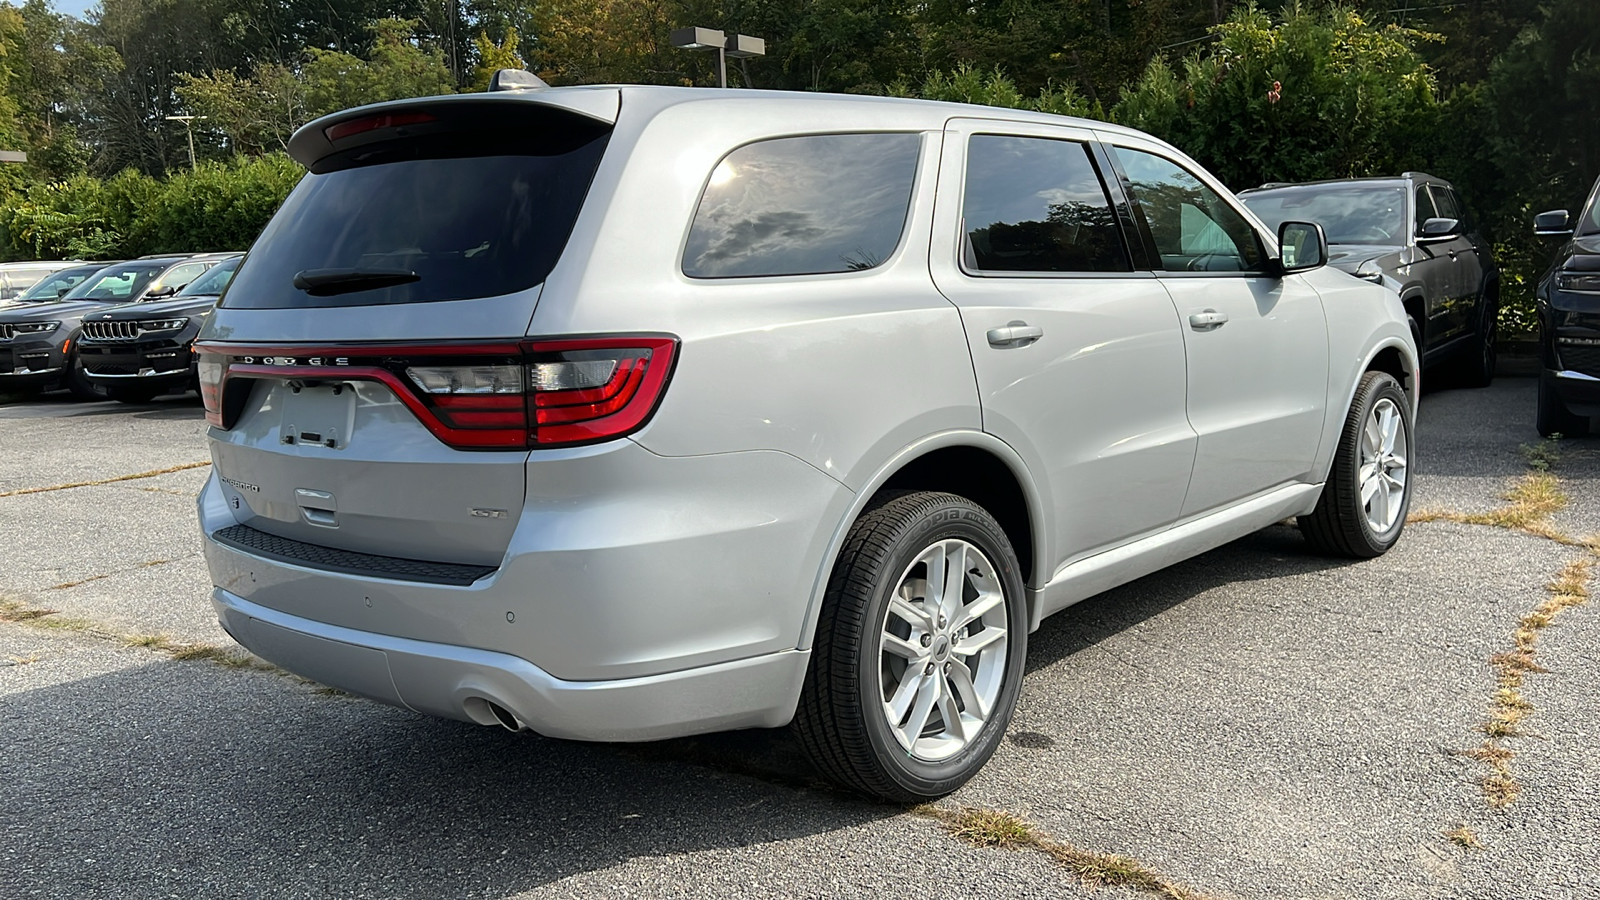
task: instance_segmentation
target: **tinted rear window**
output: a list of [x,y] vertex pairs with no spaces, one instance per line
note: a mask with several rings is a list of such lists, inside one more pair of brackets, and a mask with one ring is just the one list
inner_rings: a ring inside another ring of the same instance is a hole
[[29,302],[40,300],[55,300],[99,270],[102,266],[88,266],[61,270],[40,281],[17,298],[21,302]]
[[906,221],[921,142],[916,133],[814,135],[766,140],[741,147],[728,154],[713,170],[698,207],[683,258],[683,273],[694,278],[716,278],[819,274],[871,269],[887,259],[898,245]]
[[213,296],[220,295],[226,287],[239,266],[241,259],[235,258],[217,264],[192,281],[179,292],[178,296]]
[[[453,140],[414,142],[412,154],[378,154],[379,163],[318,169],[303,179],[257,241],[229,288],[224,306],[235,308],[284,308],[370,305],[459,300],[511,294],[540,284],[552,270],[567,241],[605,146],[605,133],[588,132],[581,143],[565,139],[558,146],[531,136],[520,142],[500,140],[488,145],[472,134]],[[297,273],[345,269],[407,273],[417,277],[408,283],[317,296],[295,287]]]

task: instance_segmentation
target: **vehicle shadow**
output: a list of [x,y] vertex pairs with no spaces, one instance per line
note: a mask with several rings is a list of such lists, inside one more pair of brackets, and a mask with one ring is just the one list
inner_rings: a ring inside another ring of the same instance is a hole
[[[685,741],[670,750],[572,743],[439,720],[349,698],[325,698],[273,676],[239,675],[204,666],[159,663],[0,698],[0,783],[6,784],[0,831],[13,836],[0,869],[0,896],[149,897],[215,892],[232,896],[510,896],[569,876],[608,869],[627,861],[780,842],[862,825],[900,813],[901,809],[727,772],[728,764],[703,765]],[[728,736],[721,753],[752,744],[750,737]]]
[[0,403],[0,418],[16,419],[37,418],[89,418],[118,415],[144,419],[169,420],[203,420],[205,411],[196,395],[165,395],[146,403],[132,404],[107,400],[81,401],[64,392],[53,392],[8,403]]

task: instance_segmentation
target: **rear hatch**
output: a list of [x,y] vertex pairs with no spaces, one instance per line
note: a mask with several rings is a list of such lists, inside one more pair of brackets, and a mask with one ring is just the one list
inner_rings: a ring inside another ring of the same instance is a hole
[[310,170],[270,223],[235,276],[196,344],[218,478],[239,522],[262,533],[322,547],[414,560],[492,566],[504,555],[523,503],[528,448],[537,444],[529,422],[529,345],[524,339],[543,282],[561,256],[606,145],[614,116],[572,110],[516,96],[428,99],[352,110],[308,124],[291,142],[291,153]]

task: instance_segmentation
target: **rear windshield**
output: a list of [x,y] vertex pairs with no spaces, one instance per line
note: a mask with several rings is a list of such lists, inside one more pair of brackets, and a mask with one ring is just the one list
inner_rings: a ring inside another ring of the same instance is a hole
[[137,262],[109,266],[100,270],[76,286],[62,299],[116,302],[123,302],[136,298],[158,276],[173,264],[172,259],[156,262]]
[[232,258],[217,264],[195,279],[178,293],[177,297],[198,296],[217,296],[222,294],[238,268],[242,258]]
[[1330,244],[1404,245],[1409,235],[1405,210],[1407,193],[1404,185],[1388,184],[1310,186],[1247,193],[1239,198],[1275,232],[1284,221],[1310,221],[1322,226]]
[[36,302],[57,300],[82,281],[100,270],[101,266],[86,266],[61,270],[46,277],[31,287],[17,298],[19,302]]
[[606,135],[588,133],[581,142],[530,139],[511,146],[456,140],[421,146],[408,159],[384,154],[382,162],[325,170],[321,164],[301,181],[254,245],[246,263],[241,265],[222,305],[232,308],[294,308],[414,303],[491,297],[521,291],[542,283],[560,257],[606,144]]

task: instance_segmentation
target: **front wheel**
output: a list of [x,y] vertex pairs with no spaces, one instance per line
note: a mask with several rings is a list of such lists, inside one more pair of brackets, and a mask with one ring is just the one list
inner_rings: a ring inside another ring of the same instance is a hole
[[1384,372],[1366,372],[1356,390],[1337,448],[1330,474],[1314,512],[1298,518],[1299,527],[1310,545],[1321,554],[1371,559],[1386,552],[1400,539],[1409,505],[1409,457],[1413,429],[1411,404],[1395,378]]
[[969,780],[991,756],[1008,726],[1019,692],[1028,624],[1020,567],[1006,534],[986,511],[961,496],[927,492],[886,492],[873,502],[854,525],[832,573],[818,623],[812,657],[793,727],[798,739],[820,771],[841,786],[893,802],[912,803],[943,797]]
[[1580,437],[1589,433],[1589,418],[1571,413],[1551,382],[1552,375],[1541,373],[1538,385],[1536,424],[1537,431],[1543,438],[1561,437]]
[[79,360],[75,356],[67,359],[65,380],[66,386],[73,397],[79,400],[93,401],[106,399],[107,393],[105,388],[89,379]]
[[1485,296],[1481,302],[1480,318],[1477,343],[1470,355],[1464,362],[1464,375],[1467,386],[1477,388],[1487,387],[1492,383],[1497,365],[1498,307],[1491,297]]

